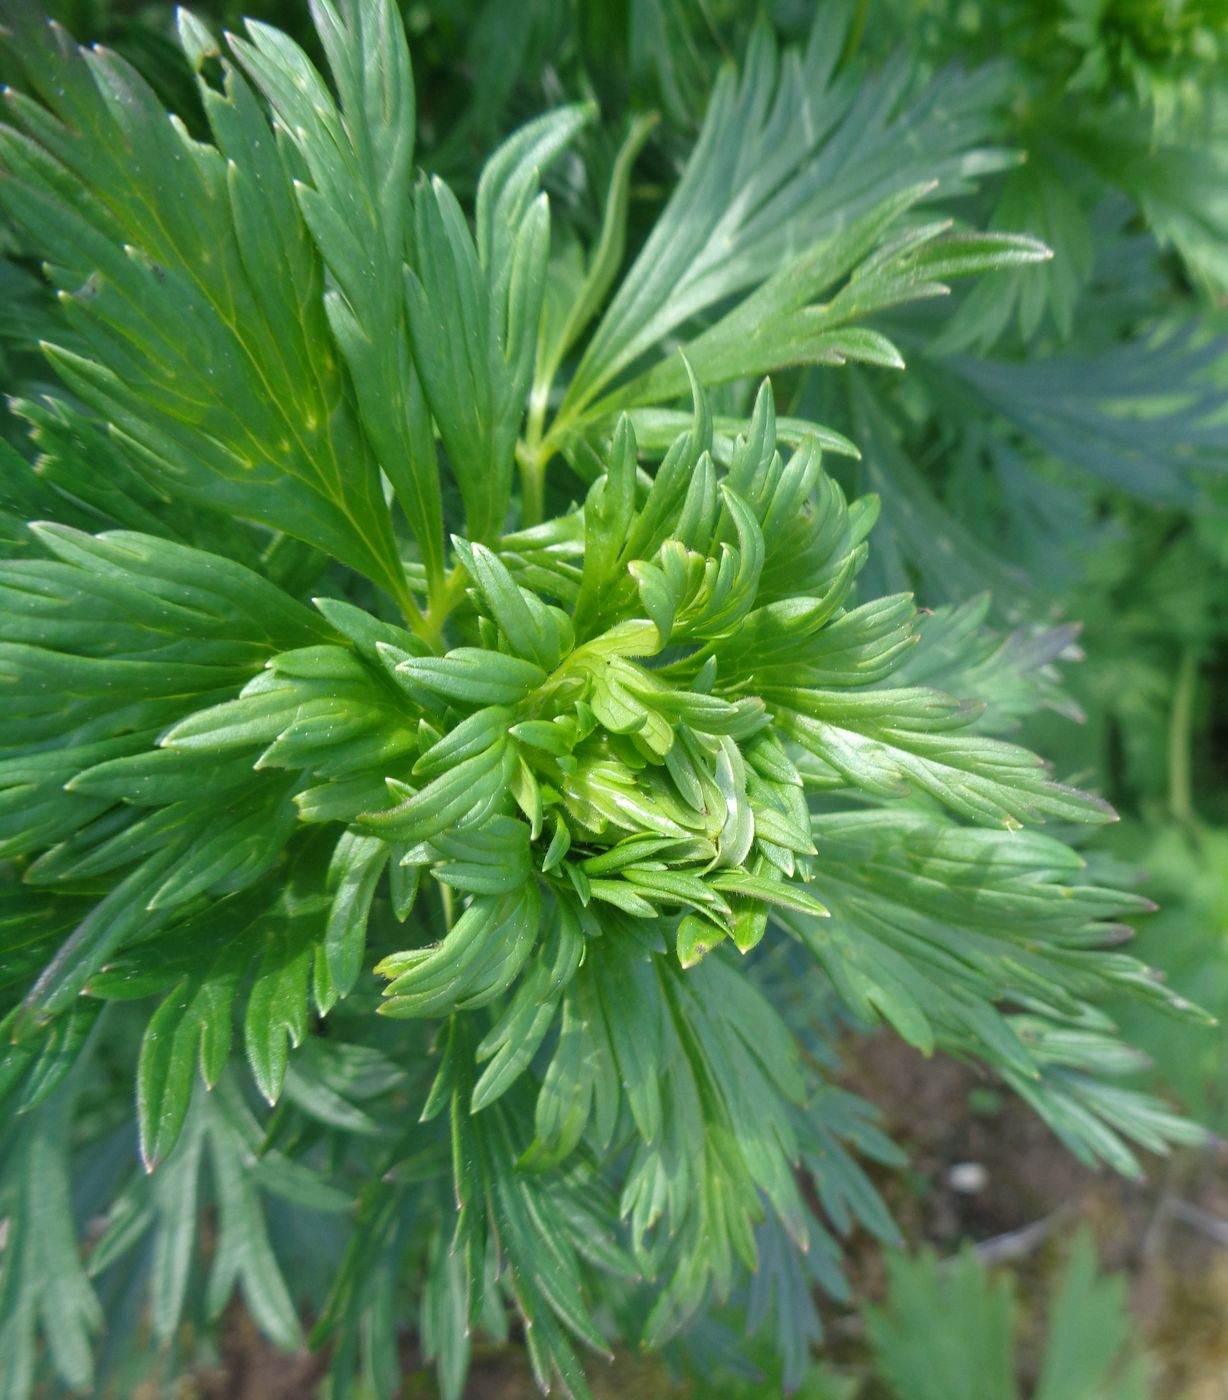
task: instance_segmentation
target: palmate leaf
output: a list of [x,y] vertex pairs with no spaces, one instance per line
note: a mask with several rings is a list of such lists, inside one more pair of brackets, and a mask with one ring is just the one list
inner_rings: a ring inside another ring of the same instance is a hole
[[1080,629],[1077,623],[1046,627],[1022,627],[1002,637],[985,626],[992,603],[991,595],[983,594],[958,606],[935,609],[930,615],[918,619],[918,645],[893,672],[893,682],[924,685],[937,678],[952,694],[974,696],[986,707],[972,726],[985,733],[998,734],[1015,730],[1023,716],[1046,707],[1077,721],[1082,718],[1080,710],[1064,691],[1055,661],[1080,659],[1083,655],[1076,642]]
[[[882,811],[824,814],[814,819],[817,843],[830,854],[831,878],[824,886],[834,917],[812,926],[791,916],[788,922],[822,958],[843,994],[866,1015],[877,1004],[907,1037],[929,1048],[933,1033],[923,1005],[961,1022],[964,1007],[972,1021],[986,1027],[984,997],[964,998],[958,992],[964,978],[986,978],[981,987],[996,986],[995,999],[1059,997],[1092,990],[1080,975],[1112,975],[1113,961],[1093,950],[1118,936],[1114,918],[1145,906],[1137,897],[1078,883],[1082,860],[1062,844],[1037,833],[974,831],[922,812]],[[951,1000],[925,991],[918,1000],[905,991],[910,978],[935,976],[941,966]],[[905,974],[898,1001],[883,991],[891,964]],[[857,969],[863,958],[884,960],[881,972],[863,977]],[[990,1033],[995,1056],[1014,1043],[1014,1036]],[[1011,946],[1011,924],[1027,930],[1022,946]],[[1164,991],[1140,982],[1138,994],[1165,999]],[[1026,1071],[1028,1060],[1020,1045],[1012,1057]],[[1044,930],[1044,946],[1033,941]]]
[[[9,92],[10,125],[0,132],[0,201],[53,265],[65,310],[90,352],[51,349],[53,363],[77,393],[109,418],[147,471],[179,493],[301,538],[366,573],[411,608],[374,459],[345,400],[320,297],[322,282],[317,256],[295,202],[288,166],[249,90],[232,70],[224,94],[201,84],[216,147],[199,143],[166,117],[150,88],[113,53],[80,50],[56,26],[39,26],[27,11],[18,31],[27,78],[47,107]],[[167,183],[146,184],[155,169]]]
[[1195,500],[1200,484],[1222,473],[1228,434],[1224,421],[1225,394],[1208,371],[1224,354],[1223,342],[1192,327],[1097,354],[1094,360],[1068,356],[1040,358],[1020,363],[952,356],[937,363],[940,384],[948,374],[963,382],[1035,447],[1143,500],[1182,504]]
[[[507,141],[488,161],[478,185],[475,241],[452,192],[439,178],[420,188],[415,203],[412,265],[404,275],[409,330],[428,400],[465,503],[467,534],[480,541],[502,530],[511,495],[513,461],[539,346],[549,259],[549,206],[544,194],[534,197],[541,168],[555,158],[592,115],[591,109],[576,106],[539,118]],[[536,494],[524,511],[532,524],[541,513]]]
[[[897,1400],[973,1400],[1014,1400],[1020,1393],[1017,1376],[1015,1300],[1007,1279],[995,1277],[970,1249],[954,1259],[940,1262],[930,1251],[913,1258],[894,1255],[888,1265],[888,1297],[885,1305],[864,1310],[868,1334],[876,1364]],[[1098,1274],[1094,1245],[1084,1230],[1075,1239],[1050,1302],[1036,1400],[1095,1395],[1110,1400],[1141,1400],[1151,1392],[1148,1362],[1131,1343],[1132,1325],[1126,1308],[1124,1278]]]
[[[115,528],[153,533],[180,543],[216,549],[284,584],[286,578],[278,572],[287,556],[297,554],[296,566],[310,569],[318,555],[307,547],[284,537],[272,542],[265,533],[230,517],[175,498],[164,487],[159,489],[143,476],[122,444],[101,425],[64,400],[49,395],[38,402],[12,398],[9,407],[28,425],[31,444],[38,452],[31,464],[14,452],[6,452],[0,470],[1,490],[16,507],[21,520],[51,520],[90,531]],[[36,544],[24,528],[9,546],[14,553],[38,552]]]
[[470,1326],[480,1318],[483,1307],[488,1246],[493,1239],[499,1263],[507,1270],[507,1287],[526,1323],[530,1358],[538,1384],[546,1391],[558,1377],[568,1395],[583,1400],[591,1394],[571,1341],[573,1337],[604,1353],[606,1345],[590,1314],[586,1297],[589,1271],[581,1263],[631,1277],[635,1266],[614,1240],[615,1222],[613,1202],[594,1173],[582,1166],[546,1185],[516,1170],[513,1153],[518,1136],[517,1109],[523,1114],[524,1095],[495,1104],[482,1119],[468,1116],[470,1073],[463,1029],[453,1021],[440,1077],[431,1099],[450,1113],[453,1139],[454,1185],[459,1212],[453,1248],[465,1265],[462,1299]]
[[[1123,1137],[1151,1148],[1167,1131],[1199,1133],[1177,1124],[1162,1105],[1130,1091],[1107,1086],[1097,1077],[1128,1072],[1135,1064],[1088,1007],[1114,984],[1123,995],[1166,1006],[1178,1014],[1202,1019],[1203,1014],[1150,977],[1137,960],[1103,951],[1120,937],[1119,917],[1146,906],[1137,897],[1080,883],[1081,860],[1069,848],[1036,833],[975,832],[921,814],[877,812],[816,816],[815,839],[829,861],[823,889],[831,918],[812,922],[793,914],[781,919],[821,961],[842,998],[861,1018],[885,1020],[927,1054],[936,1044],[970,1051],[995,1066],[1079,1155],[1133,1174],[1138,1166]],[[1012,1004],[1042,1013],[1035,1021],[1001,1015]],[[1077,1034],[1079,1021],[1087,1020],[1097,1033]]]
[[1143,210],[1156,240],[1175,248],[1198,279],[1217,291],[1228,285],[1228,266],[1224,254],[1224,234],[1228,226],[1228,208],[1223,195],[1224,155],[1218,140],[1204,139],[1202,131],[1178,134],[1157,143],[1152,119],[1140,112],[1127,115],[1117,110],[1111,120],[1104,118],[1089,122],[1069,133],[1074,151],[1105,178],[1124,190]]
[[[898,120],[908,81],[902,61],[878,79],[862,80],[854,67],[836,68],[850,14],[847,7],[833,6],[815,24],[806,52],[779,54],[766,28],[757,31],[740,80],[728,69],[718,81],[697,146],[665,212],[601,321],[568,389],[560,420],[579,415],[623,369],[703,310],[764,280],[764,269],[776,269],[817,246],[840,224],[914,185],[897,153],[900,140],[925,154],[926,176],[949,193],[971,171],[991,168],[1001,157],[975,144],[984,137],[983,115],[992,92],[992,80],[953,80],[912,103],[906,120]],[[763,373],[750,364],[742,373]]]
[[930,604],[957,604],[990,588],[996,607],[1014,623],[1035,609],[1031,596],[1036,588],[1021,569],[991,549],[979,534],[944,503],[901,446],[882,396],[876,393],[855,368],[849,372],[849,395],[855,432],[864,452],[864,482],[882,500],[882,511],[868,568],[868,585],[876,591],[894,591],[916,586]]
[[913,1260],[901,1255],[890,1259],[888,1307],[867,1311],[868,1333],[879,1365],[900,1400],[937,1400],[941,1397],[995,1400],[1015,1400],[1018,1394],[1012,1365],[1013,1300],[1006,1280],[994,1280],[969,1250],[959,1257],[946,1275],[940,1273],[936,1259],[926,1253]]
[[[899,351],[883,333],[856,323],[885,309],[950,293],[945,279],[1044,262],[1052,255],[1043,243],[1018,234],[962,234],[951,231],[949,223],[931,223],[901,234],[891,226],[931,188],[923,185],[884,201],[860,219],[785,265],[736,308],[683,347],[686,358],[704,383],[717,384],[804,364],[842,365],[850,361],[899,370],[905,366]],[[672,398],[685,387],[678,364],[674,359],[616,389],[600,406],[630,407]]]
[[[137,1072],[137,1102],[142,1158],[150,1171],[171,1152],[185,1123],[198,1077],[209,1088],[219,1081],[239,1032],[256,1087],[269,1104],[277,1103],[287,1085],[290,1045],[299,1046],[307,1035],[312,1001],[325,1012],[353,985],[341,985],[334,954],[338,940],[348,960],[361,959],[374,882],[382,871],[388,852],[381,842],[374,865],[363,840],[338,842],[326,876],[321,859],[329,843],[318,833],[298,842],[279,881],[259,884],[180,922],[174,930],[180,942],[159,958],[121,955],[88,981],[89,995],[104,1000],[129,1000],[157,993],[163,998],[144,1032]],[[361,1112],[353,1111],[345,1121],[349,1129],[364,1128]],[[333,1100],[336,1094],[322,1086],[317,1097]]]
[[[197,1087],[186,1111],[183,1135],[155,1175],[127,1185],[90,1261],[93,1275],[104,1275],[152,1231],[153,1259],[148,1281],[155,1332],[164,1342],[172,1338],[181,1324],[199,1256],[195,1243],[198,1212],[211,1205],[217,1216],[217,1244],[210,1257],[204,1295],[205,1316],[219,1317],[237,1286],[255,1321],[268,1338],[287,1350],[301,1346],[302,1333],[290,1286],[272,1246],[264,1199],[278,1195],[316,1212],[342,1211],[350,1205],[347,1195],[263,1146],[261,1129],[230,1085],[222,1082],[212,1095]],[[209,1163],[208,1190],[204,1185],[206,1159]]]
[[72,1207],[68,1133],[73,1093],[62,1091],[24,1118],[15,1132],[7,1134],[0,1166],[0,1194],[9,1223],[0,1278],[0,1394],[7,1400],[22,1400],[32,1391],[38,1366],[37,1337],[40,1331],[51,1351],[56,1369],[73,1388],[86,1389],[93,1381],[92,1337],[103,1326],[101,1308],[80,1260]]
[[1053,818],[1069,821],[1113,821],[1114,813],[1101,799],[1050,780],[1039,760],[1027,751],[1003,741],[963,732],[976,711],[965,703],[926,689],[884,690],[854,698],[841,691],[799,693],[783,687],[768,696],[786,712],[781,727],[812,756],[801,770],[819,788],[850,785],[878,797],[922,792],[971,822],[1012,827]]
[[1135,1330],[1127,1309],[1125,1280],[1119,1276],[1098,1276],[1094,1249],[1089,1236],[1085,1232],[1078,1236],[1049,1308],[1049,1327],[1035,1400],[1057,1400],[1065,1394],[1094,1393],[1098,1386],[1113,1400],[1142,1400],[1151,1390],[1148,1361],[1135,1352]]
[[[296,180],[294,192],[322,259],[335,283],[323,298],[329,324],[349,368],[364,429],[410,523],[425,566],[429,591],[434,595],[442,580],[443,520],[434,444],[409,348],[402,285],[402,263],[412,215],[409,186],[415,122],[413,81],[403,30],[391,5],[367,2],[338,12],[330,5],[320,6],[321,32],[340,99],[338,106],[303,52],[278,31],[256,22],[250,25],[251,42],[231,37],[231,47],[270,103],[286,136],[296,144],[310,172],[311,185]],[[198,66],[217,49],[182,10],[179,24]]]
[[1069,187],[1068,173],[1034,151],[1026,162],[1006,178],[991,221],[993,228],[1007,231],[1026,227],[1055,251],[1055,257],[1042,267],[1008,272],[991,283],[981,283],[972,290],[937,341],[944,350],[990,349],[1014,320],[1024,342],[1032,342],[1044,322],[1051,321],[1061,341],[1070,340],[1077,302],[1092,270],[1094,240],[1088,217]]
[[1163,1141],[1199,1143],[1205,1139],[1203,1130],[1191,1122],[1180,1120],[1167,1105],[1150,1094],[1112,1082],[1117,1077],[1135,1075],[1145,1066],[1145,1058],[1119,1042],[1108,1019],[1086,1013],[1074,1023],[1054,1024],[1019,1017],[1015,1024],[1039,1070],[1035,1080],[1026,1082],[1009,1070],[1003,1077],[1040,1114],[1065,1144],[1086,1164],[1104,1161],[1127,1177],[1140,1178],[1143,1169],[1128,1142],[1150,1151]]

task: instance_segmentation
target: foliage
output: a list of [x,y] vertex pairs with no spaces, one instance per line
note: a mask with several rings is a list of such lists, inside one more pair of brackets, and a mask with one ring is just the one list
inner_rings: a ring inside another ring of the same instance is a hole
[[[755,1332],[792,1388],[824,1330],[814,1294],[845,1300],[842,1247],[854,1228],[897,1242],[865,1163],[900,1161],[867,1103],[835,1084],[836,1039],[883,1023],[915,1046],[978,1060],[1023,1095],[1078,1155],[1136,1173],[1135,1152],[1198,1136],[1160,1101],[1113,1080],[1137,1068],[1109,1018],[1122,1002],[1199,1024],[1203,1014],[1115,946],[1148,902],[1076,850],[1074,829],[1112,820],[1102,788],[1115,767],[1076,756],[1055,774],[1017,740],[1038,713],[1077,715],[1056,662],[1072,656],[1075,629],[1046,615],[1059,553],[1095,541],[1101,570],[1134,548],[1141,500],[1180,511],[1214,491],[1225,439],[1212,329],[1139,311],[1138,247],[1103,191],[1124,40],[1086,81],[1105,109],[1022,167],[1002,68],[946,69],[954,20],[908,58],[862,55],[858,12],[828,3],[793,47],[731,6],[739,63],[712,63],[710,30],[653,3],[570,30],[558,61],[571,102],[515,121],[564,17],[540,4],[503,46],[511,6],[483,6],[469,47],[481,99],[457,98],[443,13],[425,6],[415,65],[391,0],[317,1],[312,35],[251,20],[240,37],[180,11],[176,47],[83,48],[23,5],[8,6],[0,187],[13,295],[0,331],[13,399],[0,453],[0,677],[5,687],[0,856],[17,879],[2,901],[0,1102],[16,1124],[0,1156],[0,1207],[13,1225],[3,1255],[2,1395],[23,1396],[49,1368],[73,1388],[102,1387],[131,1362],[97,1335],[103,1317],[145,1315],[167,1377],[186,1333],[214,1325],[235,1291],[277,1346],[331,1343],[330,1394],[396,1393],[398,1332],[412,1316],[445,1397],[462,1394],[474,1334],[522,1337],[540,1384],[586,1395],[582,1352],[636,1340],[694,1364],[738,1359],[712,1338]],[[1199,276],[1215,282],[1217,206],[1177,207],[1145,151],[1120,183]],[[607,92],[590,74],[607,28],[627,55],[628,91]],[[1054,477],[1076,504],[1048,531],[1043,491]],[[1114,538],[1092,529],[1105,491],[1120,523]],[[944,493],[920,467],[940,451],[951,464]],[[1069,346],[1090,298],[1101,330]],[[659,174],[659,196],[633,185],[645,162]],[[72,1225],[106,1220],[82,1250]]]
[[[1012,1352],[1016,1310],[1007,1279],[994,1277],[970,1250],[945,1264],[928,1251],[913,1258],[891,1256],[886,1305],[867,1310],[867,1327],[874,1360],[898,1400],[955,1400],[959,1397],[1012,1400],[1020,1394]],[[1094,1248],[1086,1232],[1076,1237],[1050,1303],[1048,1326],[1037,1369],[1034,1400],[1064,1400],[1074,1396],[1102,1397],[1106,1400],[1143,1400],[1150,1393],[1147,1363],[1133,1345],[1131,1320],[1125,1306],[1125,1279],[1098,1275]]]

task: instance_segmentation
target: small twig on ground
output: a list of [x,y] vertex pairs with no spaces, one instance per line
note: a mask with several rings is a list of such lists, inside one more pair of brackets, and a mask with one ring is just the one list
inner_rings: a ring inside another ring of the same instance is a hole
[[1163,1213],[1169,1217],[1187,1225],[1205,1235],[1221,1246],[1228,1247],[1228,1221],[1190,1202],[1177,1198],[1168,1198],[1162,1205]]
[[973,1248],[983,1262],[991,1264],[1005,1262],[1022,1258],[1036,1251],[1049,1237],[1057,1225],[1068,1216],[1072,1208],[1070,1203],[1065,1203],[1050,1214],[1015,1230],[998,1235],[977,1243]]

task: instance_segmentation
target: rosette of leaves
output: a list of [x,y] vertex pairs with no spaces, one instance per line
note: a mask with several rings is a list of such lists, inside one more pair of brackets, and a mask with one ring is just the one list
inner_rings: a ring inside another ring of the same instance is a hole
[[[876,502],[847,500],[822,458],[857,448],[821,425],[779,419],[765,382],[748,417],[711,414],[712,391],[800,363],[903,363],[872,318],[880,309],[945,292],[945,278],[1044,258],[1025,236],[971,234],[920,208],[993,162],[968,105],[922,105],[913,125],[931,136],[923,169],[896,149],[909,116],[889,99],[864,112],[822,28],[804,54],[780,55],[761,33],[740,76],[722,76],[700,141],[653,233],[621,281],[630,170],[648,124],[628,132],[593,248],[552,221],[537,175],[592,119],[587,107],[547,115],[515,134],[484,166],[471,221],[443,182],[412,183],[413,99],[408,50],[390,2],[315,11],[333,88],[286,37],[257,23],[223,50],[194,18],[179,21],[212,139],[194,138],[127,65],[15,10],[9,36],[31,97],[11,91],[0,141],[0,202],[59,290],[62,335],[45,349],[64,392],[16,403],[38,455],[3,449],[1,854],[18,876],[3,903],[3,1098],[17,1118],[0,1185],[21,1228],[5,1253],[0,1355],[14,1395],[34,1376],[40,1328],[65,1379],[88,1386],[99,1301],[152,1292],[154,1335],[171,1348],[183,1318],[216,1319],[237,1283],[266,1333],[293,1347],[305,1306],[334,1339],[334,1394],[363,1369],[380,1395],[396,1388],[396,1327],[408,1299],[449,1396],[462,1388],[472,1327],[504,1334],[514,1305],[538,1379],[587,1393],[575,1340],[603,1351],[614,1332],[662,1345],[703,1311],[744,1304],[798,1369],[819,1329],[807,1285],[841,1294],[838,1237],[858,1222],[889,1239],[892,1225],[853,1153],[892,1156],[863,1104],[831,1087],[805,1028],[832,997],[858,1019],[986,1062],[1027,1095],[1077,1151],[1134,1169],[1126,1138],[1156,1149],[1187,1131],[1159,1105],[1103,1081],[1131,1064],[1096,1003],[1126,994],[1189,1011],[1113,945],[1137,897],[1083,882],[1078,854],[1034,825],[1109,820],[1108,808],[989,730],[1050,698],[1066,635],[1004,641],[985,632],[976,606],[920,621],[912,598],[858,593]],[[80,1188],[108,1223],[83,1269],[64,1212],[74,1145],[98,1163]],[[758,972],[769,938],[808,991],[784,1016]],[[288,1207],[342,1217],[319,1250],[275,1223]],[[130,1166],[132,1075],[145,1177]],[[204,1201],[216,1206],[214,1244],[196,1238]],[[227,1064],[237,1034],[251,1083]]]

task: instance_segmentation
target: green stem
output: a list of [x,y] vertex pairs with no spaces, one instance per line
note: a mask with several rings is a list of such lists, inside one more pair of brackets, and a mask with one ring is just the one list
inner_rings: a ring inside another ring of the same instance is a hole
[[1175,820],[1191,823],[1195,816],[1192,799],[1191,758],[1191,738],[1193,705],[1198,672],[1198,656],[1193,646],[1187,645],[1182,652],[1178,668],[1169,725],[1168,744],[1169,788],[1169,809]]
[[869,13],[869,0],[858,0],[841,57],[841,62],[845,63],[851,60],[857,53],[860,48]]
[[422,619],[422,627],[413,629],[435,652],[443,652],[443,630],[451,613],[465,592],[466,574],[461,566],[456,565],[436,590],[429,604],[427,613]]
[[520,470],[522,490],[522,527],[529,528],[540,523],[544,517],[544,490],[546,469],[555,452],[543,438],[546,412],[554,371],[551,366],[533,386],[530,396],[524,439],[516,446],[516,459]]
[[404,580],[397,582],[394,593],[395,599],[410,630],[425,640],[427,633],[427,621]]
[[545,461],[529,449],[527,442],[518,445],[516,454],[521,476],[521,498],[522,502],[521,521],[522,528],[529,528],[542,522],[544,514]]

